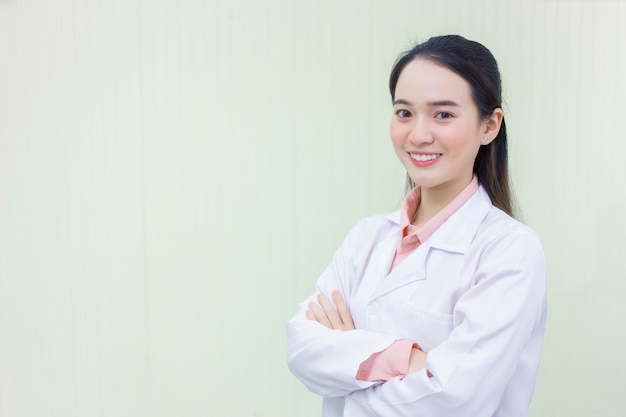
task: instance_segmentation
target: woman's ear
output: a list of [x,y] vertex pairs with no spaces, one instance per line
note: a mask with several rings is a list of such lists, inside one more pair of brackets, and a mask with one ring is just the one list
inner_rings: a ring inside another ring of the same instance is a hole
[[503,117],[503,112],[501,108],[495,108],[492,113],[484,122],[484,131],[483,137],[491,138],[490,142],[496,138],[499,132],[502,123]]

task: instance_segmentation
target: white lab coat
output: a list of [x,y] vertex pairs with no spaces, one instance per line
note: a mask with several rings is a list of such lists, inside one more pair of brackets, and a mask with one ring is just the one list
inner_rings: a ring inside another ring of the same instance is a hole
[[[298,313],[287,323],[288,365],[293,374],[312,391],[324,397],[323,417],[402,416],[446,417],[516,417],[527,416],[540,359],[546,316],[546,286],[543,248],[534,232],[493,206],[485,190],[481,188],[426,241],[388,274],[400,234],[399,212],[363,219],[352,229],[317,283],[317,292],[299,304]],[[383,350],[400,338],[416,341],[428,354],[426,368],[416,373],[382,382],[359,381],[355,378],[360,365],[372,354]],[[330,329],[304,317],[307,306],[319,291],[328,295],[337,288],[345,296],[357,329],[344,332]]]

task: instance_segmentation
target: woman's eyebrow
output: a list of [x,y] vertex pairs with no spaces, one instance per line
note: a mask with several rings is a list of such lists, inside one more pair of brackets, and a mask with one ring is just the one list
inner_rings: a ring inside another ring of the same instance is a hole
[[[429,102],[426,104],[430,107],[447,106],[457,107],[461,106],[457,103],[451,100],[438,100],[440,101],[435,101]],[[398,99],[393,102],[394,107],[396,105],[410,105],[414,104],[409,101],[404,99]]]
[[403,99],[396,99],[398,100],[394,100],[393,105],[412,105],[412,103],[407,100]]
[[445,106],[450,106],[457,107],[461,106],[457,103],[451,100],[443,100],[439,101],[429,102],[428,105],[430,107]]

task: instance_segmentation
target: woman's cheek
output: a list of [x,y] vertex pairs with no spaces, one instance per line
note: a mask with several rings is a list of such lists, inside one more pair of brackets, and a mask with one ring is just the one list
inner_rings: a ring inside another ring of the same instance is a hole
[[390,138],[394,146],[398,147],[403,145],[405,134],[404,130],[407,130],[401,125],[396,122],[392,121],[390,125]]

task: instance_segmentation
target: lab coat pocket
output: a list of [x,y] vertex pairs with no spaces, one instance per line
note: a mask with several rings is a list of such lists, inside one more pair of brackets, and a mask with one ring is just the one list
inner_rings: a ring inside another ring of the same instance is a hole
[[426,352],[436,347],[448,338],[453,329],[453,324],[452,315],[426,310],[415,304],[405,300],[402,304],[403,313],[401,319],[405,322],[401,324],[405,333],[405,337],[418,343],[421,349]]

